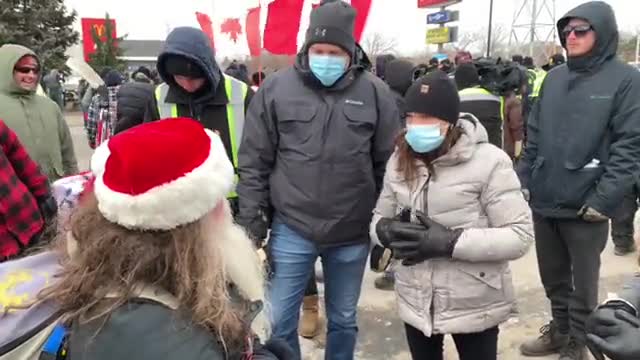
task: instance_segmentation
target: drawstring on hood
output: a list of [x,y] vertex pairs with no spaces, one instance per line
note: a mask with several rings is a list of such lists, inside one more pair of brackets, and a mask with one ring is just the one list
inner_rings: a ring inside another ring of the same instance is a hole
[[[592,50],[588,55],[577,57],[568,57],[567,66],[574,71],[590,71],[601,66],[605,62],[615,57],[618,47],[619,36],[617,23],[614,12],[610,5],[602,1],[591,1],[577,7],[570,11],[558,21],[557,25],[558,33],[560,34],[572,18],[578,18],[586,20],[592,27],[596,35],[596,41]],[[560,38],[562,46],[566,49],[566,41],[561,34]]]
[[3,93],[13,95],[31,95],[35,94],[35,90],[29,91],[22,88],[15,82],[14,75],[14,69],[19,60],[26,56],[32,56],[40,63],[39,59],[33,51],[21,45],[10,44],[6,44],[0,47],[0,93]]

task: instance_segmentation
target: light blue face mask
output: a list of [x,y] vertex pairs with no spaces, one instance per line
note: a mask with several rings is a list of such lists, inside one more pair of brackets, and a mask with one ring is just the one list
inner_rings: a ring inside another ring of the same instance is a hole
[[445,138],[441,133],[439,125],[408,125],[405,139],[412,149],[416,152],[421,154],[430,152],[438,148],[443,142]]
[[338,79],[345,73],[348,63],[348,59],[340,56],[326,55],[309,55],[309,65],[311,70],[314,75],[324,86],[329,87],[335,84]]

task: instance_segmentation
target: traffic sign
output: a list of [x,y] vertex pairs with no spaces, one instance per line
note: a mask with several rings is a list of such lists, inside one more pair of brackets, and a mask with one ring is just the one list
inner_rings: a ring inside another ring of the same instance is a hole
[[426,8],[443,7],[455,4],[460,2],[463,0],[418,0],[418,8]]
[[427,30],[426,39],[426,44],[443,44],[457,41],[457,33],[458,27],[439,27],[437,28],[432,28]]
[[459,11],[451,11],[446,10],[433,13],[427,15],[427,24],[444,24],[449,22],[458,21],[459,19]]

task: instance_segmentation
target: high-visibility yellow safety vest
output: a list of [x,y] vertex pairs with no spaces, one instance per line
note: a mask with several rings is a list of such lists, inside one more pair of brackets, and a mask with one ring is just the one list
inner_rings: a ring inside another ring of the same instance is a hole
[[533,91],[532,91],[530,96],[533,97],[538,97],[540,93],[543,83],[547,75],[547,72],[543,70],[539,70],[535,72],[536,75],[535,80],[533,86]]
[[[226,94],[228,99],[227,110],[227,117],[231,146],[233,165],[236,170],[238,166],[238,150],[242,136],[245,120],[245,103],[248,87],[245,83],[232,77],[225,75],[224,77]],[[178,108],[176,103],[167,103],[166,99],[169,89],[169,84],[163,83],[156,88],[155,93],[160,118],[173,118],[178,117]],[[226,197],[231,198],[237,197],[235,189]],[[237,185],[238,178],[237,173],[234,180]]]
[[497,96],[485,89],[480,87],[470,87],[472,88],[467,88],[460,91],[459,94],[461,102],[464,101],[494,101],[500,103],[500,119],[504,122],[505,102],[505,98],[501,96]]

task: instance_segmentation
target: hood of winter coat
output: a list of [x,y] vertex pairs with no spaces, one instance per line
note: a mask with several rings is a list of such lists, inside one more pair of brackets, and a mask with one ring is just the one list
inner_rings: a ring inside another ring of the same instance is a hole
[[199,66],[204,71],[210,87],[209,92],[212,96],[215,89],[217,89],[222,76],[220,69],[215,59],[215,54],[206,35],[199,29],[188,27],[177,27],[168,35],[163,49],[158,58],[158,62],[157,66],[158,72],[163,81],[174,88],[179,88],[170,74],[165,70],[165,61],[169,55],[176,55],[185,57],[189,59]]
[[404,96],[406,92],[413,82],[413,74],[415,66],[410,61],[402,60],[393,60],[386,65],[385,80],[392,89]]
[[23,46],[11,44],[7,44],[0,47],[0,93],[26,95],[35,93],[35,91],[28,91],[21,88],[15,82],[13,75],[13,70],[17,62],[23,57],[29,55],[34,57],[40,61],[33,51]]
[[[596,34],[596,42],[593,49],[590,54],[582,57],[576,58],[569,57],[567,63],[570,69],[580,71],[587,71],[598,67],[615,56],[617,52],[619,36],[617,23],[614,12],[610,5],[602,1],[593,1],[581,5],[570,11],[558,21],[557,26],[559,35],[572,18],[580,18],[586,20],[593,28]],[[566,40],[560,35],[562,45],[566,50]]]
[[463,132],[461,136],[451,149],[449,152],[437,159],[434,163],[440,166],[451,166],[469,161],[473,156],[477,149],[479,144],[488,143],[488,134],[485,128],[480,123],[478,119],[472,115],[467,113],[462,113],[457,125],[457,126],[462,128]]

